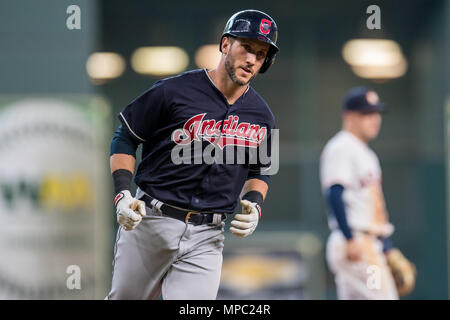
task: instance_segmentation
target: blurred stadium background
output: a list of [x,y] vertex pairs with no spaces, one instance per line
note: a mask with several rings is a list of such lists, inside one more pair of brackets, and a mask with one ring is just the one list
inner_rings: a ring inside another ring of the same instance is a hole
[[[334,283],[324,261],[324,243],[328,235],[325,206],[321,193],[318,175],[318,158],[325,143],[340,127],[340,107],[343,96],[350,87],[363,84],[374,88],[388,105],[380,136],[372,145],[379,156],[383,170],[383,185],[390,217],[396,227],[393,241],[418,267],[417,289],[406,299],[449,299],[448,194],[448,126],[450,106],[450,2],[445,0],[375,1],[348,0],[288,1],[184,1],[16,0],[5,0],[0,3],[0,258],[0,299],[70,299],[103,298],[109,289],[116,224],[112,206],[112,188],[109,173],[109,144],[113,130],[120,124],[114,115],[158,79],[186,70],[209,66],[217,54],[217,44],[226,21],[235,11],[251,8],[265,11],[275,19],[279,27],[278,43],[281,50],[273,67],[252,84],[270,105],[280,128],[280,171],[272,179],[261,222],[255,235],[247,239],[237,239],[227,234],[223,275],[219,299],[261,298],[272,299],[336,299]],[[373,3],[381,7],[381,30],[368,30],[366,8]],[[66,11],[71,4],[81,8],[81,29],[68,30],[66,23],[71,14]],[[81,290],[69,290],[70,265],[80,266]],[[347,43],[352,39],[393,40],[386,42]],[[229,272],[241,275],[238,282]]]

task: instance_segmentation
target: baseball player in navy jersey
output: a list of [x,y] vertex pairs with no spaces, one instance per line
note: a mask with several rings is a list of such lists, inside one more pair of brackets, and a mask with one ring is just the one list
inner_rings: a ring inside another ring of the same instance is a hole
[[328,215],[331,232],[327,242],[326,256],[328,265],[334,275],[339,299],[397,299],[413,290],[415,277],[415,268],[392,244],[390,238],[395,229],[389,220],[381,184],[382,177],[380,164],[377,155],[367,144],[378,136],[381,124],[381,114],[384,110],[384,105],[380,101],[376,92],[364,87],[355,87],[348,92],[343,105],[343,123],[342,130],[329,140],[321,154],[320,165],[320,175],[322,188],[328,204],[330,214]]
[[[261,216],[261,208],[268,189],[269,177],[266,173],[270,164],[259,161],[199,163],[193,152],[191,162],[175,163],[173,150],[178,146],[192,146],[200,141],[203,148],[213,144],[225,159],[228,152],[240,149],[249,160],[250,151],[260,148],[263,141],[270,141],[271,131],[274,127],[274,117],[268,105],[248,83],[259,73],[264,73],[272,65],[277,51],[277,25],[271,17],[257,10],[246,10],[234,14],[227,23],[220,42],[221,59],[216,69],[191,71],[159,81],[123,109],[118,116],[121,123],[112,140],[110,162],[116,196],[114,200],[119,225],[114,252],[112,287],[106,299],[183,299],[216,299],[221,274],[225,219],[233,214],[240,199],[243,211],[232,216],[230,232],[235,236],[246,237],[253,233]],[[138,188],[134,198],[129,191],[134,172],[137,146],[142,144],[142,158],[137,168],[134,180]]]

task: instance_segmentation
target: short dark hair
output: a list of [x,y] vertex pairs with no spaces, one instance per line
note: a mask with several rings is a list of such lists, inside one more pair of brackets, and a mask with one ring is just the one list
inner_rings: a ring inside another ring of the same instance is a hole
[[[230,45],[235,41],[237,37],[227,34],[225,35],[224,35],[222,39],[226,37],[230,39]],[[220,45],[220,49],[221,49],[222,43],[222,41],[221,41]]]

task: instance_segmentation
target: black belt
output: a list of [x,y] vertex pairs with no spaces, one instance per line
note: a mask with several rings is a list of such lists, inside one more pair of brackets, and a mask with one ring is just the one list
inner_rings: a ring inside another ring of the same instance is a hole
[[[178,209],[176,208],[161,202],[158,200],[146,194],[145,194],[139,199],[145,202],[146,206],[151,208],[155,206],[152,202],[154,200],[162,204],[158,209],[165,215],[179,220],[187,223],[191,223],[195,225],[200,225],[204,224],[213,223],[215,213],[211,212],[201,212],[188,210]],[[226,219],[226,215],[222,213],[221,216],[221,221],[224,221]]]

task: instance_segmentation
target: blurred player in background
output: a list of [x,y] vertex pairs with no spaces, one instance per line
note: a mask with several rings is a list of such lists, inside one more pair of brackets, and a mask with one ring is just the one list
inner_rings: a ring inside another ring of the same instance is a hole
[[326,251],[326,257],[328,265],[335,278],[338,299],[396,299],[412,291],[415,281],[415,267],[401,253],[398,249],[393,248],[390,237],[395,229],[389,221],[382,189],[382,175],[379,160],[367,143],[376,138],[380,130],[384,106],[379,100],[377,93],[365,87],[356,87],[349,91],[344,101],[342,130],[329,140],[321,154],[320,165],[320,176],[322,188],[329,210],[329,226],[332,232],[328,239]]

